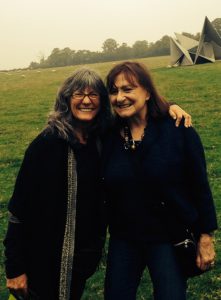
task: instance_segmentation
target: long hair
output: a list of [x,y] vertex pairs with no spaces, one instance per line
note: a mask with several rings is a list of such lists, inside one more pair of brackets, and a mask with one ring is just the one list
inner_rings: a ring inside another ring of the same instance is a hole
[[71,137],[74,138],[75,136],[74,132],[77,127],[79,123],[78,121],[72,113],[70,104],[71,98],[74,92],[78,90],[83,91],[87,88],[91,88],[99,94],[100,98],[100,109],[93,121],[87,128],[87,135],[93,134],[97,135],[101,134],[106,130],[109,125],[111,118],[111,111],[110,104],[107,91],[104,84],[102,80],[96,72],[87,68],[83,67],[84,68],[77,69],[71,76],[67,78],[61,86],[57,94],[55,102],[54,110],[50,114],[48,119],[47,130],[52,131],[56,130],[59,136],[67,140]]
[[115,82],[116,78],[119,74],[123,74],[128,82],[133,85],[137,83],[150,93],[150,98],[147,102],[148,110],[148,115],[154,118],[158,118],[168,114],[169,104],[158,92],[154,84],[150,74],[146,67],[142,63],[126,61],[118,64],[113,67],[109,72],[106,79],[106,83],[108,91],[111,95],[111,92],[114,87]]

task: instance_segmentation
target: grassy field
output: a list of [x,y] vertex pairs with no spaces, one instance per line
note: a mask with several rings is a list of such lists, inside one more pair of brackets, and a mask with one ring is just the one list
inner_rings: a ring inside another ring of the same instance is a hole
[[[7,299],[3,266],[4,259],[2,241],[5,234],[7,222],[7,203],[11,195],[15,179],[25,150],[29,143],[43,128],[49,111],[53,106],[55,95],[59,86],[63,81],[77,66],[52,69],[32,70],[8,72],[0,72],[0,300]],[[194,124],[201,136],[205,149],[207,161],[209,178],[217,209],[219,224],[221,220],[221,125],[221,61],[216,63],[188,67],[172,68],[166,68],[169,61],[169,57],[157,57],[140,60],[151,69],[154,79],[162,94],[169,100],[179,104],[192,115]],[[217,260],[215,269],[207,274],[189,281],[188,299],[193,300],[221,299],[221,233],[217,230],[216,237]],[[83,298],[85,300],[97,300],[102,299],[105,262],[90,280]],[[138,300],[152,299],[149,275],[145,272],[139,290]],[[103,78],[108,71],[115,63],[109,62],[90,66],[97,70]]]

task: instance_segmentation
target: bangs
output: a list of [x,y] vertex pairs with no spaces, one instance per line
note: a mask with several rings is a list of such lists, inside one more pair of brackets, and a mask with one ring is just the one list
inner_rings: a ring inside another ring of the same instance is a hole
[[109,73],[109,76],[107,76],[107,87],[109,92],[111,92],[115,87],[115,85],[116,77],[120,75],[120,74],[123,75],[128,82],[131,86],[136,87],[140,84],[138,76],[136,72],[132,69],[127,66],[123,66],[123,68],[116,69]]
[[137,80],[137,75],[130,70],[126,71],[124,71],[119,74],[123,74],[125,78],[130,84],[131,86],[136,87],[139,85],[138,78]]
[[86,88],[90,88],[100,94],[101,93],[101,89],[102,83],[99,77],[93,72],[91,72],[87,70],[86,72],[77,72],[79,73],[75,75],[73,79],[73,92],[78,91],[79,91],[83,92]]

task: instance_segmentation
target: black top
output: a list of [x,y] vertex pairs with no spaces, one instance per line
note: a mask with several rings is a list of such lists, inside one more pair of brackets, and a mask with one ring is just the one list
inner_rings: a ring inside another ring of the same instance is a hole
[[198,233],[205,233],[217,229],[216,215],[212,196],[208,181],[204,153],[200,139],[194,128],[185,128],[183,124],[177,128],[169,117],[158,119],[149,118],[147,130],[143,140],[134,153],[123,148],[123,141],[119,134],[119,128],[112,132],[105,141],[103,154],[102,175],[107,194],[107,200],[109,211],[110,233],[131,239],[150,241],[161,241],[168,240],[173,235],[179,233],[180,226],[190,227]]
[[97,215],[99,211],[99,204],[101,200],[100,183],[99,177],[100,169],[100,155],[98,152],[96,145],[96,141],[97,140],[93,139],[88,141],[86,145],[80,144],[75,146],[74,151],[76,157],[77,165],[77,182],[78,186],[77,195],[76,226],[76,250],[78,251],[85,248],[88,248],[89,245],[93,247],[93,245],[95,238],[95,234],[99,231],[100,223],[100,219]]
[[124,139],[117,133],[112,145],[112,150],[108,160],[104,175],[106,191],[108,196],[108,201],[110,229],[110,233],[121,238],[139,241],[153,241],[151,242],[167,241],[170,239],[164,221],[153,203],[162,201],[164,200],[158,195],[156,199],[156,193],[157,187],[153,183],[149,182],[146,170],[147,167],[144,162],[145,160],[145,156],[141,157],[141,153],[148,153],[145,143],[145,135],[142,142],[137,146],[136,150],[124,150]]

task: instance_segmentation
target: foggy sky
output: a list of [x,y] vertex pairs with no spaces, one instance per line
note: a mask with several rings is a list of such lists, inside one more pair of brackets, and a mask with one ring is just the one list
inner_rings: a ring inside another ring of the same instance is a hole
[[44,55],[46,59],[54,48],[61,48],[68,47],[74,50],[85,49],[93,51],[101,51],[103,42],[108,38],[113,38],[120,44],[124,42],[131,46],[138,40],[146,40],[153,43],[164,35],[174,36],[174,32],[189,32],[194,34],[201,31],[205,16],[211,21],[221,16],[221,0],[110,0],[4,0],[0,0],[0,70],[7,69],[28,67],[31,61],[39,62],[40,57]]

